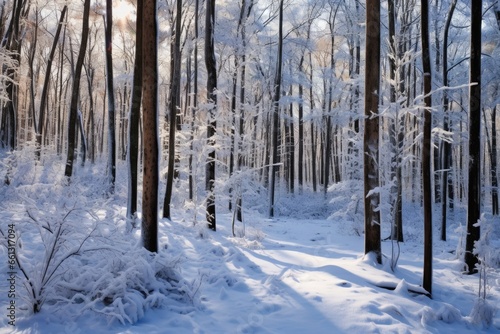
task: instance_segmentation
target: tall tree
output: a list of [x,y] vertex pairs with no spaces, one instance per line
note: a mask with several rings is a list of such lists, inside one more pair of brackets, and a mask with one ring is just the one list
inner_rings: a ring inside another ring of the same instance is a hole
[[166,187],[163,210],[163,217],[170,219],[171,217],[171,211],[170,209],[175,171],[175,148],[176,142],[175,138],[177,125],[176,126],[177,116],[177,112],[180,107],[180,94],[181,72],[181,52],[180,48],[181,30],[182,8],[182,0],[176,0],[175,34],[173,46],[173,59],[170,60],[173,64],[173,71],[170,89],[169,110],[169,131],[168,154],[168,167]]
[[401,128],[401,121],[399,116],[397,99],[399,84],[396,80],[398,71],[395,60],[400,58],[399,50],[396,33],[396,15],[395,0],[388,0],[388,10],[389,42],[391,53],[389,60],[389,74],[391,82],[390,87],[390,102],[395,109],[394,119],[389,119],[390,124],[389,128],[392,153],[390,171],[390,179],[393,183],[390,193],[390,200],[392,217],[392,224],[391,239],[403,242],[402,223],[402,160],[402,156],[403,136]]
[[327,102],[325,119],[326,125],[325,136],[324,167],[324,186],[323,191],[326,199],[330,177],[330,165],[332,150],[331,151],[332,137],[332,115],[331,117],[333,98],[333,88],[335,76],[335,60],[334,56],[335,38],[335,32],[334,30],[336,17],[340,4],[337,4],[335,11],[332,4],[330,10],[328,23],[330,32],[330,73],[328,83],[328,100]]
[[194,199],[194,183],[193,158],[194,126],[195,117],[196,111],[198,107],[198,48],[199,26],[199,0],[195,0],[194,27],[193,66],[194,67],[193,74],[193,98],[191,125],[190,151],[189,158],[189,199],[192,200]]
[[80,85],[80,80],[85,57],[89,32],[89,24],[90,0],[85,0],[84,5],[84,11],[82,21],[81,43],[79,52],[74,72],[69,115],[68,126],[68,138],[67,159],[65,169],[65,176],[69,178],[72,176],[76,147],[76,133],[77,119],[79,107]]
[[136,38],[134,66],[132,99],[130,108],[129,125],[128,150],[129,176],[129,186],[127,212],[127,218],[131,223],[137,211],[137,194],[138,172],[139,143],[140,117],[142,94],[142,33],[143,19],[139,19],[143,17],[143,0],[138,0],[137,5]]
[[470,61],[469,114],[469,166],[468,189],[467,230],[465,257],[466,271],[471,274],[477,271],[476,266],[478,259],[474,252],[474,243],[480,239],[480,227],[476,225],[480,217],[480,213],[481,205],[480,201],[481,189],[481,138],[480,134],[481,116],[481,46],[482,4],[482,0],[472,0],[471,5]]
[[[240,170],[243,163],[243,138],[244,130],[245,110],[246,88],[245,82],[246,78],[246,51],[247,40],[246,33],[246,23],[252,11],[254,0],[250,0],[248,4],[246,0],[242,0],[241,6],[240,19],[241,23],[240,27],[241,45],[240,55],[241,59],[240,80],[240,97],[239,106],[240,112],[238,137],[238,153],[236,159],[236,166],[237,170]],[[236,213],[236,220],[241,222],[243,221],[242,214],[242,192],[238,191],[236,195],[235,207]]]
[[280,0],[279,7],[279,24],[278,43],[277,66],[274,83],[274,89],[271,134],[272,132],[271,143],[271,147],[272,151],[270,167],[269,192],[270,199],[269,208],[269,217],[274,217],[275,201],[275,192],[276,174],[278,169],[277,164],[279,163],[278,146],[279,116],[280,105],[279,105],[281,94],[282,69],[283,39],[283,0]]
[[364,216],[365,222],[365,254],[372,252],[376,255],[376,259],[378,263],[382,263],[380,228],[381,221],[379,207],[380,199],[380,195],[377,189],[379,185],[379,118],[378,114],[379,102],[380,70],[380,0],[367,0],[366,7],[366,61],[365,68],[370,70],[365,71],[365,118],[364,141],[364,198],[365,212]]
[[151,252],[158,252],[158,195],[159,173],[159,149],[158,126],[158,57],[157,36],[158,32],[157,19],[157,4],[156,0],[138,0],[138,6],[143,4],[142,29],[143,27],[142,35],[143,57],[142,65],[143,71],[142,75],[143,115],[143,143],[144,147],[143,158],[143,185],[142,208],[142,242],[144,247]]
[[2,109],[2,116],[0,120],[0,146],[12,149],[16,149],[17,125],[17,100],[15,87],[16,67],[20,65],[22,40],[22,25],[24,20],[29,13],[30,1],[26,0],[14,0],[9,24],[1,42],[1,46],[6,48],[12,55],[12,63],[2,70],[8,78],[5,90],[8,98]]
[[495,105],[492,110],[491,121],[492,134],[491,139],[491,147],[490,154],[491,168],[492,190],[492,215],[499,215],[499,208],[498,185],[497,162],[497,141],[496,126],[497,106]]
[[424,94],[424,117],[423,138],[422,159],[423,202],[424,212],[424,257],[423,280],[423,288],[430,294],[432,294],[432,207],[431,168],[431,154],[432,150],[431,145],[431,133],[432,117],[431,110],[432,101],[431,90],[432,88],[431,83],[432,79],[431,72],[430,46],[429,39],[429,29],[428,18],[429,12],[427,0],[421,0],[421,36],[422,52],[423,72]]
[[[442,216],[441,229],[441,240],[445,241],[446,239],[447,216],[449,188],[451,187],[451,181],[449,175],[449,171],[452,162],[451,149],[451,143],[446,139],[442,144],[442,171],[443,169],[441,185]],[[450,6],[444,28],[443,39],[442,67],[443,83],[444,88],[448,86],[448,43],[449,31],[453,15],[457,4],[457,0],[452,0]],[[443,129],[446,132],[450,130],[449,99],[448,92],[446,89],[443,93],[443,110],[445,114],[444,116]]]
[[114,192],[116,173],[116,146],[115,123],[115,98],[112,54],[112,27],[113,23],[112,12],[112,0],[106,0],[105,34],[106,72],[106,81],[108,105],[108,175],[110,186],[109,190],[111,194]]
[[206,217],[209,229],[216,230],[216,220],[215,197],[214,189],[215,183],[215,140],[216,122],[217,96],[216,92],[217,86],[217,72],[215,55],[214,36],[215,12],[215,0],[206,0],[205,43],[205,61],[207,72],[207,99],[211,105],[208,117],[207,138],[207,142],[210,147],[206,167],[206,189],[208,192],[208,196],[206,204]]

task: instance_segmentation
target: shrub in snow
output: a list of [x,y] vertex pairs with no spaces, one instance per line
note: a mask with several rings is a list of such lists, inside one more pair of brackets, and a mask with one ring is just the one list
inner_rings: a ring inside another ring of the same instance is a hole
[[497,310],[496,307],[491,304],[486,300],[482,298],[477,298],[472,309],[469,317],[471,322],[476,325],[483,326],[487,328],[491,326],[494,317]]
[[428,306],[424,306],[419,312],[421,318],[421,322],[424,327],[430,325],[434,322],[438,321],[442,321],[449,324],[457,322],[462,322],[463,318],[459,310],[455,307],[451,305],[446,303],[442,303],[438,309],[434,309]]
[[496,307],[490,304],[487,300],[487,292],[489,287],[488,280],[488,274],[492,267],[494,260],[498,254],[498,249],[493,248],[490,243],[490,238],[493,232],[493,226],[487,222],[483,214],[480,219],[474,226],[481,226],[481,235],[480,240],[476,241],[474,245],[474,253],[478,258],[478,263],[475,265],[479,273],[479,281],[478,296],[471,311],[470,317],[471,323],[488,327],[492,324],[494,316],[496,311]]
[[176,271],[177,260],[169,258],[167,253],[152,254],[136,246],[137,241],[116,228],[115,220],[120,221],[112,202],[113,198],[104,199],[107,182],[90,181],[85,175],[74,177],[70,185],[66,185],[61,168],[54,161],[46,161],[44,166],[36,165],[31,157],[14,153],[18,165],[11,164],[10,184],[0,186],[0,208],[3,218],[9,222],[10,227],[1,226],[2,245],[8,246],[9,233],[15,237],[15,268],[18,280],[26,289],[18,291],[24,302],[19,301],[18,310],[28,314],[35,313],[45,310],[66,320],[92,312],[104,315],[111,321],[117,320],[122,323],[136,323],[148,308],[167,306],[182,312],[191,310],[192,297],[186,297],[190,291],[190,286],[182,281]]
[[329,188],[329,192],[334,195],[330,203],[334,206],[334,213],[329,217],[332,218],[339,219],[343,221],[347,221],[352,222],[352,229],[356,235],[361,236],[364,232],[363,218],[364,216],[363,185],[362,181],[358,180],[353,180],[349,181],[345,181],[334,184]]
[[58,312],[66,312],[66,306],[71,304],[70,316],[77,316],[89,311],[104,315],[111,321],[116,320],[123,324],[128,323],[133,324],[144,316],[144,312],[148,309],[167,306],[175,307],[179,310],[189,311],[192,307],[188,304],[190,287],[180,280],[175,268],[175,262],[165,253],[153,254],[142,248],[125,251],[108,250],[104,252],[94,252],[90,257],[93,261],[80,262],[80,266],[73,266],[62,275],[57,287],[57,296],[54,296],[54,306]]

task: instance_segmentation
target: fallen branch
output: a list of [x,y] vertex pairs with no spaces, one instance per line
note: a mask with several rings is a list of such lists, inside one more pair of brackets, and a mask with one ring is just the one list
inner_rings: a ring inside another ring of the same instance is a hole
[[[412,284],[405,282],[405,286],[406,286],[408,292],[420,295],[424,295],[430,298],[432,298],[430,293],[427,291],[422,287],[418,285]],[[369,281],[367,282],[377,287],[393,291],[397,288],[400,283],[400,282],[387,281],[383,281],[377,282]]]

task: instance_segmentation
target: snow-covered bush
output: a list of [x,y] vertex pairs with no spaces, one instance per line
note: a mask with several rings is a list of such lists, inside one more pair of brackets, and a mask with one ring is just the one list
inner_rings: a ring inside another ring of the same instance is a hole
[[[60,313],[69,312],[71,317],[77,317],[89,311],[104,315],[110,322],[117,320],[123,324],[128,323],[133,324],[143,317],[147,309],[169,306],[175,306],[186,311],[192,309],[189,298],[189,286],[180,280],[175,268],[176,261],[171,259],[164,251],[154,255],[141,247],[124,251],[110,250],[89,252],[89,256],[79,259],[79,265],[73,266],[63,273],[57,287],[57,293],[52,300],[54,310]],[[68,310],[67,305],[73,306]]]
[[353,180],[349,181],[346,181],[334,184],[329,188],[329,192],[333,195],[330,203],[334,206],[334,213],[329,217],[344,221],[352,222],[352,231],[359,236],[364,233],[364,210],[363,187],[363,183],[359,180]]
[[10,165],[9,184],[0,185],[2,221],[0,228],[1,244],[14,254],[11,271],[16,273],[16,283],[26,289],[18,289],[17,309],[25,315],[46,311],[63,319],[75,318],[90,312],[102,314],[110,321],[116,320],[122,323],[136,323],[149,308],[177,305],[178,310],[192,310],[192,298],[184,296],[190,292],[189,284],[183,282],[177,272],[178,259],[171,256],[164,250],[157,254],[151,254],[140,246],[134,237],[124,231],[124,218],[114,202],[117,198],[106,196],[107,182],[102,182],[103,175],[96,170],[95,176],[91,168],[72,178],[70,185],[66,182],[60,161],[55,156],[47,157],[41,164],[34,161],[34,156],[13,152],[2,163]]
[[498,256],[498,249],[491,246],[490,238],[493,232],[493,228],[492,224],[488,222],[483,214],[480,219],[475,225],[481,227],[481,236],[479,240],[474,243],[474,255],[477,255],[478,261],[476,267],[479,273],[479,281],[478,296],[471,311],[470,318],[471,322],[475,324],[487,327],[491,326],[496,311],[496,307],[487,301],[489,285],[488,280],[489,273],[492,269],[492,264]]

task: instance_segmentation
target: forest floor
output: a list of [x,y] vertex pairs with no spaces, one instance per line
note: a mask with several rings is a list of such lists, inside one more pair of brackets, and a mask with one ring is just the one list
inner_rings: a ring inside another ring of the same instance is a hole
[[[58,220],[76,230],[66,235],[78,237],[87,226],[95,226],[87,233],[95,233],[83,247],[60,266],[42,293],[44,302],[40,312],[33,315],[29,306],[31,300],[22,273],[16,268],[15,326],[9,325],[8,308],[13,299],[9,295],[9,268],[7,247],[1,247],[0,280],[0,333],[253,333],[496,333],[500,331],[500,312],[494,312],[500,307],[499,220],[486,215],[485,221],[495,228],[491,235],[490,248],[493,263],[487,271],[486,306],[474,314],[479,292],[479,275],[464,275],[457,253],[463,240],[463,210],[457,210],[448,230],[448,241],[440,241],[438,227],[434,232],[433,290],[431,299],[421,293],[423,255],[422,216],[418,208],[405,204],[405,242],[398,245],[390,241],[383,241],[384,265],[378,265],[371,256],[363,256],[363,236],[356,233],[355,223],[324,213],[344,204],[325,202],[321,193],[279,197],[280,215],[270,220],[258,209],[244,209],[244,225],[236,224],[236,238],[231,233],[232,216],[221,202],[216,232],[206,230],[202,214],[190,204],[177,202],[173,220],[160,220],[159,234],[160,256],[175,273],[176,279],[169,281],[173,297],[167,300],[152,292],[162,289],[152,286],[140,294],[129,292],[106,301],[101,283],[108,289],[114,284],[130,291],[130,276],[123,284],[127,265],[137,269],[131,250],[139,248],[140,231],[136,229],[130,234],[125,233],[126,182],[119,182],[115,194],[106,198],[102,193],[104,181],[102,168],[82,169],[69,186],[56,177],[62,171],[55,160],[42,167],[20,160],[10,172],[11,184],[0,186],[0,218],[2,232],[7,233],[9,224],[15,224],[19,255],[35,285],[40,286],[44,280],[39,278],[50,251]],[[111,277],[102,272],[92,276],[90,268],[111,263],[119,267]],[[73,249],[68,238],[59,244],[61,252],[55,260],[62,259]],[[101,238],[109,246],[105,251],[89,247],[88,242],[98,243]],[[392,253],[400,255],[396,268],[391,270]],[[159,278],[158,270],[146,277]],[[56,266],[49,260],[48,272]],[[491,322],[487,324],[480,320],[489,318]],[[109,256],[111,250],[120,256]],[[318,207],[321,214],[312,214]],[[389,228],[383,227],[384,237]],[[118,178],[126,178],[123,172]]]

